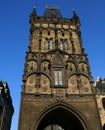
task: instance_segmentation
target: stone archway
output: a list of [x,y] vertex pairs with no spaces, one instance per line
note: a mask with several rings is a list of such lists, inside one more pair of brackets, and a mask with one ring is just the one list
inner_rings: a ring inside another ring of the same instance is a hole
[[[37,124],[36,130],[50,130],[45,128],[48,128],[48,126],[53,126],[51,125],[55,126],[58,125],[56,126],[61,126],[59,127],[63,129],[61,130],[78,130],[76,129],[81,130],[91,130],[87,127],[89,127],[87,124],[86,119],[85,121],[84,117],[74,110],[69,106],[68,108],[68,104],[66,107],[64,104],[55,104],[54,106],[50,106],[48,110],[47,108],[45,112],[43,110],[43,114],[40,118]],[[53,129],[51,130],[55,130],[57,129]],[[59,130],[58,128],[57,130]]]

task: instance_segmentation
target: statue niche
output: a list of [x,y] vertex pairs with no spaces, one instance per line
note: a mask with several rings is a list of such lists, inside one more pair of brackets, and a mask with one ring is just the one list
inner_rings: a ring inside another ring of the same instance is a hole
[[27,63],[27,70],[29,73],[34,71],[34,73],[37,69],[37,63],[34,61],[30,61],[28,62]]
[[75,72],[76,70],[75,64],[71,62],[68,62],[67,65],[66,69],[67,67],[67,74],[69,75]]
[[80,72],[84,73],[88,73],[87,64],[83,63],[80,63],[78,66]]
[[78,94],[79,92],[77,82],[77,76],[76,75],[72,75],[72,76],[68,78],[68,94]]
[[28,76],[26,83],[25,90],[26,94],[27,92],[30,93],[34,92],[35,86],[35,81],[36,83],[35,78],[35,74],[31,74],[33,75]]
[[47,73],[51,72],[50,71],[50,63],[47,61],[43,61],[41,64],[41,71]]
[[80,91],[84,94],[88,93],[92,93],[91,86],[89,79],[85,76],[84,75],[80,75],[81,82]]
[[41,85],[40,90],[42,94],[51,94],[50,84],[50,80],[49,79],[46,75],[42,74],[41,75],[41,81],[40,79]]

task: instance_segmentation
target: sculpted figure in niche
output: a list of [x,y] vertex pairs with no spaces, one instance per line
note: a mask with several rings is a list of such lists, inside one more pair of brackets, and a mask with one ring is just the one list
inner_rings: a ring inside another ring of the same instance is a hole
[[42,67],[43,71],[49,71],[50,66],[49,62],[46,61],[42,63]]
[[85,64],[80,64],[79,66],[79,70],[83,72],[87,72],[87,65]]
[[67,69],[70,71],[75,71],[75,65],[72,63],[68,63],[67,65]]
[[28,63],[27,64],[27,68],[28,72],[33,71],[35,71],[37,68],[37,63],[35,62],[30,62]]

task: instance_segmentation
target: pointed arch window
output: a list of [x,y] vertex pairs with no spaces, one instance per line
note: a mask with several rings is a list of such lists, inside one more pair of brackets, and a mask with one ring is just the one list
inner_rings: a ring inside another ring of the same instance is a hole
[[63,81],[62,72],[61,70],[55,70],[54,73],[54,77],[55,85],[57,85],[58,87],[58,85],[62,86],[63,85]]
[[67,50],[67,39],[60,39],[60,49],[63,50]]
[[45,44],[46,48],[46,49],[51,50],[52,48],[52,38],[46,38],[46,46]]

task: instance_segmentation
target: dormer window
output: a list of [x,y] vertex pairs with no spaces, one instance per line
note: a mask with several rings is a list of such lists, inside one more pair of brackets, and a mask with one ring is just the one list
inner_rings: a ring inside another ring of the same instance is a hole
[[67,50],[67,39],[61,39],[60,42],[60,49],[63,50]]
[[46,38],[46,49],[51,50],[52,48],[52,38]]

